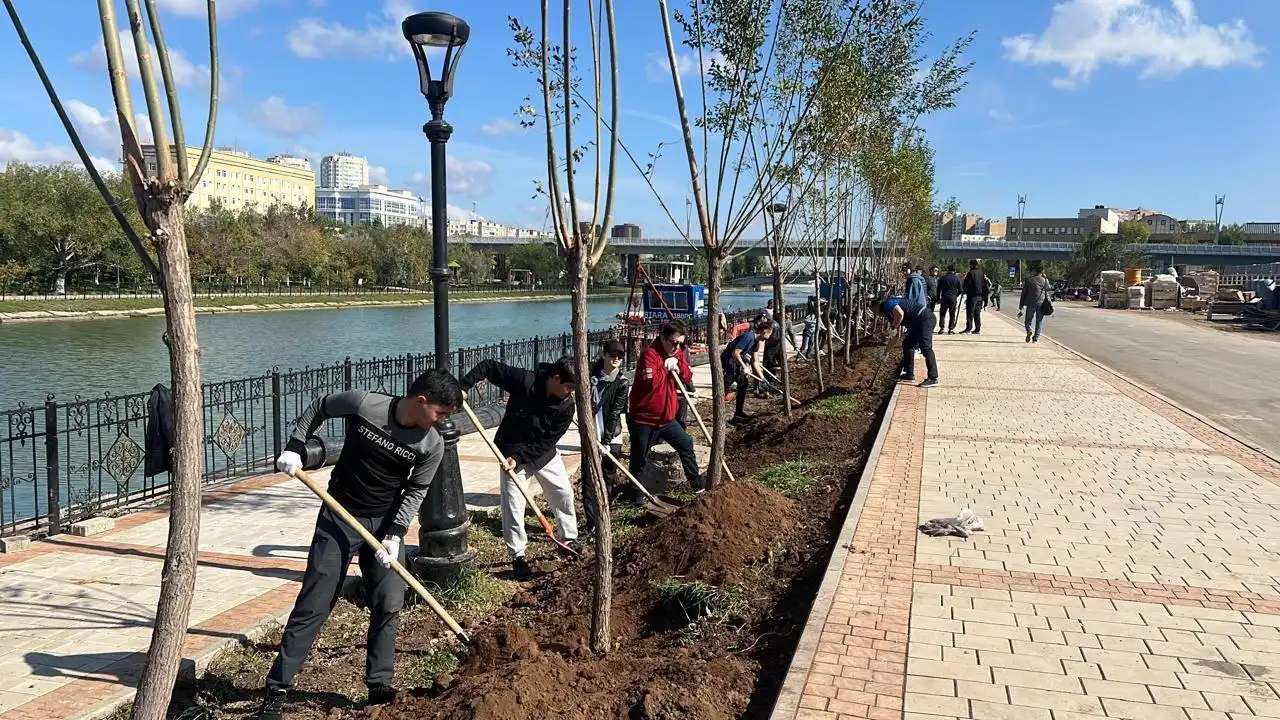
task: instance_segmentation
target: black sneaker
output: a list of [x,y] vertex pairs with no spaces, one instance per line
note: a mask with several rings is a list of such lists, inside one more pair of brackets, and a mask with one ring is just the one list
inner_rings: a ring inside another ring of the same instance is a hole
[[512,564],[513,570],[513,576],[515,580],[523,582],[530,580],[534,577],[534,571],[523,556],[519,556],[514,559]]
[[1030,330],[1026,332],[1025,342],[1029,343],[1032,342],[1033,334]]
[[397,696],[397,689],[389,685],[370,685],[368,688],[368,698],[367,705],[386,705],[393,704]]
[[735,425],[744,423],[750,420],[751,416],[745,413],[741,414],[735,414],[728,422]]
[[283,710],[287,697],[287,691],[279,688],[267,688],[265,691],[265,697],[256,717],[259,720],[282,720],[283,716]]
[[914,375],[903,375],[901,374],[896,378],[897,382],[914,382],[915,380]]
[[939,385],[939,381],[935,378],[933,379],[927,379],[918,385],[923,388],[930,388],[935,387]]
[[690,481],[690,485],[693,491],[694,495],[701,495],[705,493],[707,489],[707,484],[705,475],[699,475],[694,480]]

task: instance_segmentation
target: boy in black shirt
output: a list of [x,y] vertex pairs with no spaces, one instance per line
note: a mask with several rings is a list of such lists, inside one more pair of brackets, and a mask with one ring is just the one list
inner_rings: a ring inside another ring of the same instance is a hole
[[339,392],[318,398],[300,417],[276,467],[292,477],[302,467],[307,438],[329,418],[345,418],[346,430],[343,451],[332,473],[328,492],[382,543],[376,549],[365,546],[360,536],[325,506],[321,508],[308,555],[307,566],[295,606],[286,625],[279,653],[268,674],[266,696],[258,717],[264,720],[281,719],[285,697],[340,594],[351,558],[358,553],[361,574],[371,613],[367,644],[366,680],[370,704],[389,703],[396,697],[392,685],[396,636],[406,583],[390,568],[392,559],[404,562],[402,539],[428,491],[443,454],[443,442],[434,426],[462,405],[462,393],[456,380],[445,370],[431,370],[416,378],[403,398],[362,391]]

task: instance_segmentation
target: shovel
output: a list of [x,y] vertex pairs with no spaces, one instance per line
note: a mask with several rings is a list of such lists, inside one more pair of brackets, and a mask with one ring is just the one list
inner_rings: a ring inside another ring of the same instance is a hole
[[666,517],[678,510],[678,507],[662,501],[652,493],[634,476],[628,470],[619,459],[613,456],[609,450],[603,443],[599,443],[601,451],[649,501],[645,508],[648,512],[658,517]]
[[483,438],[510,481],[517,489],[524,498],[528,507],[532,508],[544,531],[551,541],[562,549],[574,556],[579,556],[578,552],[557,537],[554,528],[527,492],[512,469],[507,467],[506,459],[485,431],[483,425],[465,400],[462,404],[462,408],[472,422],[478,434]]
[[[778,381],[780,384],[780,379],[774,374],[766,368],[762,368],[772,381],[772,382],[765,383],[771,387],[775,387],[773,383]],[[793,397],[788,395],[788,398],[793,405],[800,405],[801,403]],[[748,375],[759,382],[765,382],[760,378],[755,376],[748,372]],[[744,365],[744,370],[747,368]]]
[[[671,370],[670,372],[687,404],[690,411],[694,416],[698,424],[702,430],[708,443],[713,444],[712,436],[686,389],[676,370]],[[722,467],[731,482],[736,482],[736,480],[722,456],[721,461]]]
[[[317,495],[328,508],[336,514],[351,528],[355,531],[370,548],[382,548],[382,543],[367,530],[337,501],[306,472],[300,469],[294,475]],[[470,643],[470,637],[417,579],[393,557],[390,567],[420,596],[459,639],[466,643]]]

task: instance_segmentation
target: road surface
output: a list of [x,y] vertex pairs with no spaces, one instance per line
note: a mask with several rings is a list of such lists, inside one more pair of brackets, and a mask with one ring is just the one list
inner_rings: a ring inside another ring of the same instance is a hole
[[[1158,317],[1141,311],[1106,310],[1078,303],[1057,303],[1054,314],[1046,319],[1045,334],[1203,415],[1267,450],[1272,455],[1280,458],[1280,347],[1266,339],[1228,333]],[[1012,302],[1005,303],[1004,314],[1012,318],[1017,313],[1015,292]]]

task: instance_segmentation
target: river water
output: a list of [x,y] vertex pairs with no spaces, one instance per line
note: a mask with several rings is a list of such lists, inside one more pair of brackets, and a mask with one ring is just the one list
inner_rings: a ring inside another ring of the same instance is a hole
[[[428,352],[433,348],[433,310],[432,306],[280,311],[198,316],[202,375],[205,382],[228,380],[266,373],[273,367],[285,368],[330,363],[347,357],[358,358]],[[169,380],[167,350],[161,341],[163,317],[0,324],[0,410],[42,403],[51,392],[61,399],[142,392]],[[570,306],[567,299],[541,301],[462,303],[451,304],[450,344],[456,348],[569,331]],[[591,298],[592,328],[608,327],[625,304],[625,296]],[[772,295],[766,293],[738,292],[724,294],[722,304],[726,310],[761,308]],[[803,298],[789,296],[787,302],[800,302]]]

